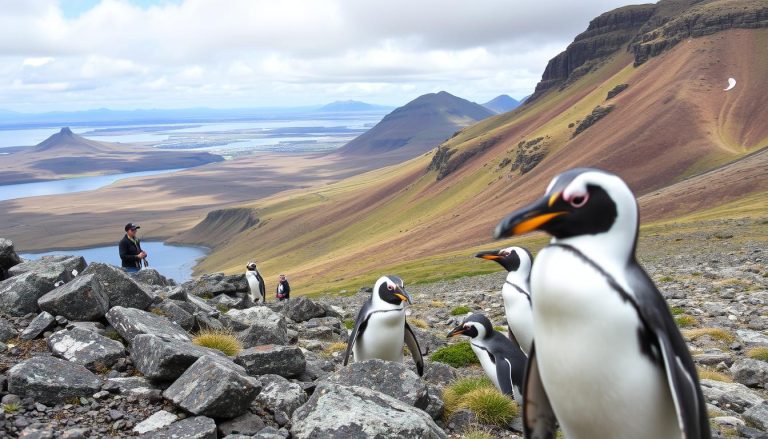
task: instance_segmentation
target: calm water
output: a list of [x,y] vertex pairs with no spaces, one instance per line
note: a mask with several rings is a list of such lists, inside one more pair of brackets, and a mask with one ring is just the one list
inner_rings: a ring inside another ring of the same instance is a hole
[[[149,267],[155,269],[166,277],[182,282],[191,279],[193,268],[197,260],[207,255],[208,249],[201,247],[168,245],[158,241],[142,241],[141,245],[148,255]],[[40,253],[23,253],[19,255],[28,259],[37,259],[45,255],[70,255],[83,256],[87,263],[100,262],[117,266],[121,265],[118,248],[117,239],[115,245],[111,246],[74,250],[55,251]]]
[[179,169],[166,170],[148,171],[105,175],[105,176],[84,177],[42,182],[8,185],[0,185],[0,201],[21,198],[48,195],[52,195],[79,192],[93,190],[106,186],[120,180],[133,177],[137,177],[160,174],[178,171]]

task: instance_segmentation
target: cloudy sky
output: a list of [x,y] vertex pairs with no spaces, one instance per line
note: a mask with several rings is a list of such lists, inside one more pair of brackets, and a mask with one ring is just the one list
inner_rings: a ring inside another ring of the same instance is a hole
[[548,60],[566,47],[597,15],[614,8],[643,1],[609,0],[127,0],[0,0],[0,111],[42,112],[63,110],[209,107],[218,108],[303,106],[350,99],[397,107],[423,94],[442,90],[481,103],[503,93],[519,99],[532,92]]

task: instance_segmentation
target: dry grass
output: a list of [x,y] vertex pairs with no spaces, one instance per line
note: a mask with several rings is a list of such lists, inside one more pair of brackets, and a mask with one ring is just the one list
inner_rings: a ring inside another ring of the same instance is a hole
[[697,319],[689,315],[683,314],[674,317],[677,326],[681,328],[685,328],[697,325],[699,323]]
[[443,396],[445,403],[445,418],[450,418],[451,414],[460,409],[466,409],[472,411],[482,423],[501,426],[505,426],[519,414],[519,408],[513,399],[499,392],[487,378],[466,378],[457,380],[443,391]]
[[706,379],[716,381],[731,383],[733,382],[733,379],[729,376],[723,373],[703,368],[704,367],[697,367],[697,371],[700,379]]
[[706,336],[719,341],[727,343],[732,343],[737,340],[734,335],[728,331],[722,328],[709,327],[707,328],[698,328],[681,331],[684,337],[690,340],[695,340],[701,337]]
[[229,356],[233,356],[240,352],[243,348],[242,344],[238,338],[229,330],[213,330],[207,329],[199,332],[192,340],[194,344],[218,350]]
[[478,429],[473,429],[465,432],[461,435],[461,439],[494,439],[494,437],[489,431]]
[[343,353],[347,348],[347,342],[334,342],[329,345],[322,351],[322,355],[326,357],[333,357],[335,353]]
[[412,326],[423,329],[426,329],[430,327],[430,326],[425,320],[416,318],[408,318],[408,323]]
[[446,307],[446,303],[442,301],[438,300],[433,300],[430,302],[430,306],[434,308],[444,308]]
[[750,358],[756,359],[761,361],[768,362],[768,347],[757,347],[749,349],[745,354]]

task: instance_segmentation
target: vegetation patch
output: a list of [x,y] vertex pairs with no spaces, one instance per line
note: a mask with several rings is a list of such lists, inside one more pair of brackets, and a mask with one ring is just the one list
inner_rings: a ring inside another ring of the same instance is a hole
[[572,136],[574,138],[579,134],[584,131],[611,112],[614,107],[613,105],[607,105],[605,106],[598,106],[593,109],[592,113],[586,116],[576,128]]
[[345,328],[349,330],[353,329],[355,324],[355,320],[351,319],[347,319],[343,321]]
[[346,351],[347,347],[347,342],[334,342],[329,345],[323,350],[322,355],[326,357],[332,357],[336,353],[340,353]]
[[683,314],[675,316],[675,321],[678,327],[682,328],[694,326],[699,323],[697,319],[689,315]]
[[506,425],[519,414],[519,408],[514,400],[498,391],[487,378],[466,378],[458,380],[446,388],[443,393],[446,418],[459,409],[466,409],[472,411],[482,423],[501,426]]
[[730,383],[734,380],[729,376],[723,373],[706,369],[697,366],[697,371],[700,379],[706,379],[715,381],[726,382]]
[[18,403],[9,403],[7,404],[2,404],[2,408],[4,413],[14,413],[18,412],[21,408],[21,405]]
[[460,306],[456,307],[450,311],[451,315],[456,316],[460,315],[464,315],[472,311],[471,310],[468,306],[461,305],[463,306]]
[[226,305],[222,304],[218,304],[217,303],[216,308],[219,312],[223,314],[228,312],[230,309],[230,307]]
[[240,352],[243,348],[242,344],[238,338],[229,330],[212,330],[208,329],[199,332],[192,340],[194,344],[205,347],[218,350],[229,356],[233,356]]
[[438,300],[434,300],[430,302],[430,306],[433,307],[443,308],[447,306],[446,305],[445,302]]
[[670,311],[673,316],[684,314],[685,311],[684,308],[680,307],[674,307],[670,308]]
[[423,329],[425,329],[429,328],[429,325],[425,320],[417,318],[412,318],[408,319],[408,321],[411,326]]
[[465,341],[438,349],[430,357],[431,361],[441,362],[457,368],[465,367],[471,364],[479,364],[479,362],[469,343]]
[[751,358],[766,362],[768,362],[768,347],[756,347],[748,350],[746,353],[749,358]]
[[736,340],[734,335],[724,329],[720,328],[709,327],[711,328],[699,328],[687,330],[683,331],[683,336],[691,340],[694,340],[704,336],[708,336],[713,339],[727,343],[732,343]]
[[494,439],[494,436],[486,430],[473,429],[466,432],[462,434],[461,439]]
[[670,276],[666,275],[667,276],[662,276],[659,280],[659,282],[670,282],[674,281],[674,278]]

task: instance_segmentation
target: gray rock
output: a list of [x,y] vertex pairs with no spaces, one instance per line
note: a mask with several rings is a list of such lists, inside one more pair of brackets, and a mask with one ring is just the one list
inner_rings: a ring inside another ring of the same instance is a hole
[[109,306],[114,307],[137,308],[135,309],[146,310],[154,301],[156,296],[145,286],[139,283],[121,269],[111,265],[100,263],[91,263],[82,274],[94,274],[96,279],[101,285],[101,293],[108,297]]
[[235,418],[219,423],[218,427],[220,435],[225,436],[237,434],[246,435],[249,437],[256,434],[265,427],[264,421],[258,416],[249,412]]
[[263,375],[258,380],[262,388],[261,392],[256,396],[256,400],[272,410],[273,411],[279,410],[285,412],[289,416],[299,407],[307,401],[307,396],[302,387],[295,383],[290,382],[286,379],[278,375]]
[[80,256],[64,255],[58,255],[56,256],[43,256],[36,260],[28,260],[12,267],[8,272],[13,276],[18,276],[28,272],[35,272],[41,274],[41,276],[49,278],[55,278],[64,282],[70,282],[78,273],[82,273],[86,267],[86,262],[84,258]]
[[159,295],[165,299],[172,300],[182,301],[187,302],[188,300],[188,296],[185,290],[180,286],[176,286],[174,287],[169,287],[163,290],[159,290]]
[[195,320],[194,327],[195,331],[207,330],[220,331],[225,329],[225,326],[217,319],[202,312],[198,311],[193,316]]
[[446,433],[438,427],[426,412],[399,401],[387,395],[365,388],[352,386],[348,387],[330,383],[322,383],[316,390],[308,402],[294,412],[292,419],[291,436],[297,439],[306,438],[333,437],[358,438],[381,437],[437,438],[447,438]]
[[246,293],[236,293],[235,295],[221,294],[209,300],[208,303],[218,308],[223,306],[227,309],[246,309],[257,305]]
[[12,241],[4,238],[0,238],[0,282],[9,276],[9,269],[14,266],[22,262],[20,258],[14,250],[14,246]]
[[138,424],[133,429],[133,431],[142,434],[158,430],[168,426],[178,420],[178,416],[164,410],[160,410]]
[[73,322],[69,322],[66,327],[68,329],[77,328],[90,331],[96,333],[100,335],[106,335],[106,331],[104,325],[98,322],[87,322],[75,321]]
[[437,387],[431,385],[427,385],[428,393],[428,404],[424,411],[428,413],[434,420],[439,420],[443,419],[445,404],[441,397],[442,395],[441,389]]
[[729,354],[722,351],[718,349],[712,349],[702,354],[698,354],[694,355],[694,359],[696,363],[713,366],[718,364],[722,362],[727,364],[731,364],[733,362],[733,358]]
[[704,379],[700,380],[702,391],[707,401],[715,403],[720,407],[727,408],[738,413],[742,413],[747,409],[761,403],[763,398],[742,384],[736,383],[729,383]]
[[131,343],[134,337],[140,334],[152,334],[165,336],[182,341],[190,341],[188,334],[180,327],[172,323],[167,318],[133,308],[127,308],[120,306],[115,306],[105,316],[107,320],[115,329],[120,335],[124,339]]
[[210,356],[205,356],[200,358],[181,375],[163,394],[168,399],[178,406],[194,414],[222,418],[232,418],[244,414],[260,389],[252,378],[246,376],[233,364],[229,365]]
[[[0,282],[0,308],[3,312],[12,316],[23,316],[30,313],[37,313],[39,309],[37,302],[39,298],[54,289],[57,282],[69,282],[72,278],[71,273],[62,270],[63,265],[59,264],[40,271],[30,271],[19,274]],[[23,263],[11,268],[14,269],[27,263]]]
[[18,332],[10,322],[4,318],[0,317],[0,342],[4,343],[13,338],[18,337]]
[[9,392],[31,398],[36,401],[51,405],[63,402],[72,397],[90,396],[99,390],[101,386],[101,379],[83,366],[53,357],[39,356],[18,364],[11,368],[8,373],[9,377]]
[[732,366],[730,370],[733,375],[734,381],[745,385],[749,387],[765,387],[768,383],[768,363],[758,360],[750,358],[744,358],[735,362]]
[[754,406],[746,410],[743,414],[745,421],[751,425],[759,429],[764,431],[768,430],[768,401],[762,401],[761,403]]
[[323,381],[341,385],[365,387],[386,394],[407,404],[423,409],[429,404],[429,399],[427,387],[417,374],[402,363],[373,359],[353,363],[326,377]]
[[107,297],[101,290],[101,285],[95,278],[93,274],[86,274],[77,277],[72,281],[56,288],[38,299],[38,304],[42,310],[47,311],[54,315],[61,315],[69,320],[82,321],[94,321],[102,319],[109,308],[109,302]]
[[750,330],[743,329],[739,329],[735,331],[738,339],[740,340],[741,344],[747,348],[758,347],[768,347],[768,336],[759,332]]
[[102,387],[104,390],[117,391],[122,394],[146,394],[151,391],[158,390],[147,378],[141,377],[117,377],[113,378],[108,378],[106,383]]
[[225,275],[222,273],[214,273],[201,276],[198,278],[183,283],[182,286],[188,294],[199,296],[208,295],[215,296],[226,293],[231,294],[239,292],[247,293],[249,288],[244,274],[234,275]]
[[166,300],[150,307],[150,312],[163,314],[170,320],[176,323],[186,331],[192,331],[194,327],[195,317],[180,306],[170,300]]
[[30,323],[25,330],[21,332],[20,338],[26,340],[31,340],[36,338],[44,332],[56,325],[55,317],[47,312],[44,311],[37,315]]
[[144,439],[217,439],[217,430],[216,425],[213,419],[203,416],[197,416],[175,422],[169,426],[159,430],[149,432],[139,436]]
[[136,368],[146,377],[153,380],[174,380],[180,376],[202,356],[211,356],[226,357],[220,351],[177,340],[172,338],[150,334],[140,334],[135,337],[132,344],[131,357]]
[[72,428],[64,431],[61,436],[61,439],[88,439],[88,435],[90,431],[88,428]]
[[324,317],[320,318],[313,318],[303,323],[301,330],[301,338],[313,340],[338,341],[346,341],[348,337],[347,330],[339,319],[334,317]]
[[194,295],[187,295],[187,302],[196,308],[197,312],[201,312],[208,316],[219,316],[219,311],[215,308],[210,305],[203,299]]
[[462,431],[466,430],[479,423],[477,416],[475,413],[467,409],[459,409],[452,413],[448,422],[450,428],[455,431]]
[[152,268],[144,268],[138,272],[133,275],[133,279],[138,282],[147,285],[156,287],[160,287],[173,286],[177,283],[171,279],[169,279],[162,275],[156,270]]
[[239,336],[245,348],[249,348],[259,345],[273,344],[284,345],[288,344],[287,326],[284,318],[268,308],[263,306],[249,308],[245,310],[229,310],[222,318],[229,327],[237,331],[240,331]]
[[288,302],[283,312],[287,317],[295,322],[303,322],[318,317],[324,317],[326,314],[326,309],[322,306],[307,298],[300,295],[297,299],[293,299]]
[[458,375],[458,370],[451,366],[443,363],[426,360],[425,362],[424,373],[422,378],[429,383],[438,387],[442,388],[446,386],[457,379]]
[[254,439],[287,439],[291,434],[286,430],[281,428],[280,430],[270,426],[267,426],[259,432],[259,433],[252,437]]
[[49,349],[54,354],[67,360],[84,366],[90,369],[94,369],[100,366],[110,367],[119,359],[126,356],[125,349],[122,343],[84,329],[74,328],[66,331],[59,331],[51,335],[47,341]]
[[245,368],[248,374],[254,376],[268,374],[275,374],[285,377],[289,377],[301,375],[304,371],[306,366],[306,361],[301,349],[295,346],[265,345],[261,345],[255,347],[246,349],[240,352],[236,357],[234,361]]

